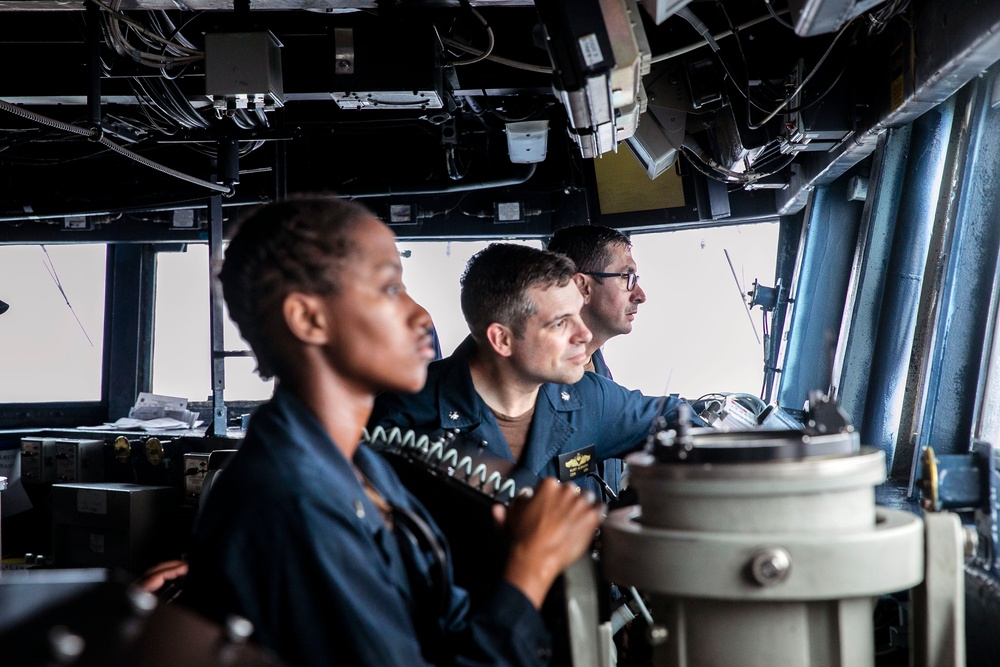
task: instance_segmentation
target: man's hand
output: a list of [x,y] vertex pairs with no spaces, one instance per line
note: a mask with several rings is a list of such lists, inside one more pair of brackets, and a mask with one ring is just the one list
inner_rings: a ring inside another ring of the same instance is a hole
[[546,478],[538,486],[532,496],[517,497],[510,505],[506,522],[511,541],[510,551],[504,577],[523,592],[536,608],[540,608],[554,580],[569,565],[578,559],[590,546],[603,516],[591,493],[580,494],[580,488],[572,484],[561,484],[552,478]]

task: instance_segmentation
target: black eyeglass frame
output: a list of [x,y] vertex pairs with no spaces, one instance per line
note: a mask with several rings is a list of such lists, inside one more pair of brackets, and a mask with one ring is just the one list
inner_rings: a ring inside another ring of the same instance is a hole
[[639,275],[633,272],[621,273],[593,272],[580,272],[586,275],[603,278],[609,278],[618,277],[626,279],[626,290],[630,292],[634,289],[639,279]]

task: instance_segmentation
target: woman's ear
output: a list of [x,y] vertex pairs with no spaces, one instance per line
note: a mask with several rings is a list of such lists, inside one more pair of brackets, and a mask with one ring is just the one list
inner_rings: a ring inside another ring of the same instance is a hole
[[298,292],[291,292],[284,298],[282,312],[285,323],[290,333],[303,343],[318,345],[324,344],[329,341],[328,320],[322,299],[315,295]]

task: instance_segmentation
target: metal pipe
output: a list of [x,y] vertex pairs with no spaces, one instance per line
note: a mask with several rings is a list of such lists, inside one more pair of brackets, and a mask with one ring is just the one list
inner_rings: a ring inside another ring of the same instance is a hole
[[91,128],[98,130],[102,127],[101,110],[101,76],[100,47],[103,40],[101,26],[101,8],[94,2],[85,2],[86,14],[88,53],[88,73],[89,77],[88,108],[88,115]]
[[533,163],[520,173],[506,178],[489,181],[466,181],[437,185],[411,186],[398,189],[389,187],[369,190],[362,190],[340,193],[345,197],[349,199],[386,196],[409,196],[453,193],[484,189],[490,189],[518,185],[525,183],[533,176],[538,165]]

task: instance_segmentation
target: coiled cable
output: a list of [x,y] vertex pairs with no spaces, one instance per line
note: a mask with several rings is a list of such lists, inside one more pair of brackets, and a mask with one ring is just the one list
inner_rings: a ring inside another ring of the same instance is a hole
[[[444,433],[433,438],[426,434],[419,434],[413,430],[396,427],[385,428],[380,425],[370,431],[363,429],[362,441],[376,450],[396,454],[413,463],[421,465],[435,473],[457,481],[488,496],[495,501],[508,504],[520,491],[516,480],[503,474],[499,469],[489,466],[491,454],[477,448],[474,444],[461,442],[454,433]],[[498,462],[507,462],[496,457]]]

